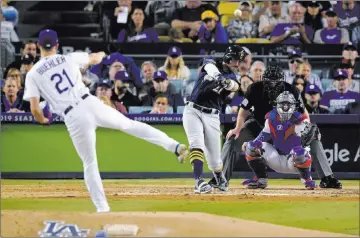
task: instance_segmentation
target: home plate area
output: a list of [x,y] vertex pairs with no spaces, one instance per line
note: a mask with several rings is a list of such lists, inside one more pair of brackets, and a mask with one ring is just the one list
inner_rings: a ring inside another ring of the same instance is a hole
[[257,237],[263,236],[270,237],[346,237],[347,235],[312,230],[308,230],[264,223],[233,218],[193,212],[189,213],[185,212],[122,212],[100,213],[72,212],[21,211],[1,211],[1,228],[3,237],[30,237],[56,235],[57,231],[66,233],[70,236],[89,236],[93,237],[97,234],[99,238],[105,235],[98,231],[107,230],[108,232],[107,236],[117,236],[121,235],[132,236],[175,237],[193,236],[212,237],[220,236],[235,237],[241,236],[246,237],[252,236]]

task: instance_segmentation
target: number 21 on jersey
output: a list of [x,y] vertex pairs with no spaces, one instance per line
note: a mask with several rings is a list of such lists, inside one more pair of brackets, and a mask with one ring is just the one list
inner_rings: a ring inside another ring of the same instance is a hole
[[[51,81],[55,81],[56,82],[55,87],[57,90],[59,94],[63,94],[62,93],[67,91],[69,88],[68,84],[70,84],[71,87],[75,86],[74,85],[68,75],[64,69],[62,72],[62,74],[57,73],[52,75],[51,77]],[[63,78],[65,77],[67,79],[68,83],[66,82],[63,82]]]

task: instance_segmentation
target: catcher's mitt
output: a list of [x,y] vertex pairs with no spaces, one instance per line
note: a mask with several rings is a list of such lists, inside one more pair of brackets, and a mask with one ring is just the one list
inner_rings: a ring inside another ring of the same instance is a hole
[[313,124],[309,122],[310,123],[306,123],[306,125],[303,131],[302,132],[301,136],[302,142],[302,146],[304,147],[308,147],[313,140],[319,140],[321,139],[321,135],[319,129],[316,124]]

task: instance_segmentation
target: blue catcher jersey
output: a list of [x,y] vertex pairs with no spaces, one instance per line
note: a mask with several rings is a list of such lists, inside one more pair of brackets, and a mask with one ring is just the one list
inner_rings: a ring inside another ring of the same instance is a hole
[[212,77],[208,75],[204,69],[205,64],[214,64],[219,70],[222,75],[226,78],[232,79],[236,82],[238,82],[235,74],[228,68],[223,66],[222,61],[215,62],[215,61],[211,59],[206,59],[203,64],[196,83],[190,96],[188,100],[196,104],[209,108],[214,108],[220,111],[222,106],[224,103],[226,98],[231,92],[222,88],[216,80]]

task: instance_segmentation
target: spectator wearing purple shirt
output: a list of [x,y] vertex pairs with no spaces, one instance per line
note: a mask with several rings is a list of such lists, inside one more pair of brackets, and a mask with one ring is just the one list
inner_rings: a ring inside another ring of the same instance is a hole
[[210,10],[207,10],[202,13],[201,18],[203,22],[202,26],[200,28],[198,38],[199,36],[200,43],[228,43],[228,38],[227,33],[224,27],[218,22],[219,18],[218,17],[214,12]]
[[5,82],[3,89],[4,94],[1,97],[1,112],[30,112],[30,105],[27,101],[23,101],[21,96],[18,95],[19,90],[18,85],[18,83],[16,79],[9,77],[8,77]]
[[356,4],[354,0],[341,0],[343,1],[338,1],[336,5],[334,6],[334,10],[337,14],[339,18],[339,26],[342,27],[347,28],[349,31],[349,28],[351,24],[359,22],[360,16],[360,7],[358,3],[357,2]]
[[325,92],[323,96],[321,101],[321,105],[327,107],[332,112],[334,112],[340,110],[344,110],[349,103],[352,103],[360,100],[360,94],[349,90],[349,81],[347,71],[343,70],[338,70],[335,72],[334,79],[336,80],[335,84],[336,90]]
[[130,42],[135,42],[152,43],[157,42],[159,41],[158,36],[158,35],[155,29],[151,28],[146,28],[144,25],[145,15],[143,9],[135,7],[130,15],[131,16],[131,20],[127,28],[120,31],[117,42],[119,43]]
[[299,44],[306,43],[310,44],[313,37],[313,31],[311,27],[304,25],[304,20],[305,8],[301,4],[297,3],[293,3],[293,4],[289,6],[289,23],[280,23],[276,25],[270,36],[271,42],[274,43],[295,44]]
[[325,44],[344,44],[349,42],[349,33],[347,29],[337,27],[338,23],[338,17],[336,13],[331,9],[325,13],[325,15],[327,23],[327,27],[322,29],[317,30],[315,33],[314,39],[314,43]]

